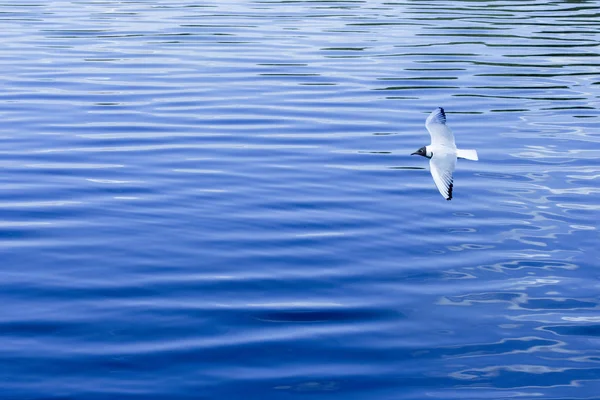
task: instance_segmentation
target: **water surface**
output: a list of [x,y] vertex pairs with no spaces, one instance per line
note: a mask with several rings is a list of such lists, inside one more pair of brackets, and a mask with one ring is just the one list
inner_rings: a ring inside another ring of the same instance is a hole
[[[0,147],[0,242],[3,268],[0,273],[0,386],[6,399],[471,399],[591,399],[600,393],[598,232],[600,160],[599,100],[600,96],[600,5],[593,1],[232,1],[31,2],[1,4]],[[454,199],[447,203],[435,188],[425,159],[408,155],[430,141],[423,120],[436,106],[444,106],[460,147],[478,149],[480,162],[459,161],[455,176]]]

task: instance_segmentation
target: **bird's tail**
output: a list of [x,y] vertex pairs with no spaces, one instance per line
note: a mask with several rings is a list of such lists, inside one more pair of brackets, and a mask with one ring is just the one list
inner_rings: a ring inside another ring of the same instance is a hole
[[476,161],[478,160],[478,156],[476,150],[472,149],[458,149],[457,152],[457,158],[461,158]]

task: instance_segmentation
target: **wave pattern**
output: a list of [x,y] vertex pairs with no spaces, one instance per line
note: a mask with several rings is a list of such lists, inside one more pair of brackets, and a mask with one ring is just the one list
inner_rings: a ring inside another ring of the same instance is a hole
[[[0,249],[2,253],[0,331],[0,387],[9,399],[235,399],[286,399],[302,395],[317,399],[527,398],[590,399],[600,393],[598,291],[597,277],[600,158],[599,122],[600,80],[600,6],[595,1],[314,1],[42,2],[33,0],[25,4],[0,4],[1,31],[0,154],[1,158]],[[442,105],[461,147],[478,149],[480,162],[459,161],[453,202],[445,202],[436,191],[424,160],[408,155],[429,141],[423,124],[427,113]]]

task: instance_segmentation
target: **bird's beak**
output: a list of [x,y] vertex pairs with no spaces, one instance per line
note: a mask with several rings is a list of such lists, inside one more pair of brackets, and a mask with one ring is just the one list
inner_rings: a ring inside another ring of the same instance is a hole
[[415,152],[411,153],[411,155],[419,155],[419,153],[418,152]]

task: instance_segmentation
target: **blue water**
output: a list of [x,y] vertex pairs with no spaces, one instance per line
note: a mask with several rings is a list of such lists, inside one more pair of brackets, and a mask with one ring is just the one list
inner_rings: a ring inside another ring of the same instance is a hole
[[[600,3],[593,1],[208,1],[51,1],[0,3],[0,120],[0,303],[0,399],[370,399],[591,399],[600,397],[600,255],[598,227],[600,212]],[[424,120],[437,105],[445,108],[459,147],[478,149],[480,161],[458,161],[452,201],[445,201],[434,187],[426,160],[409,154],[429,142]]]

